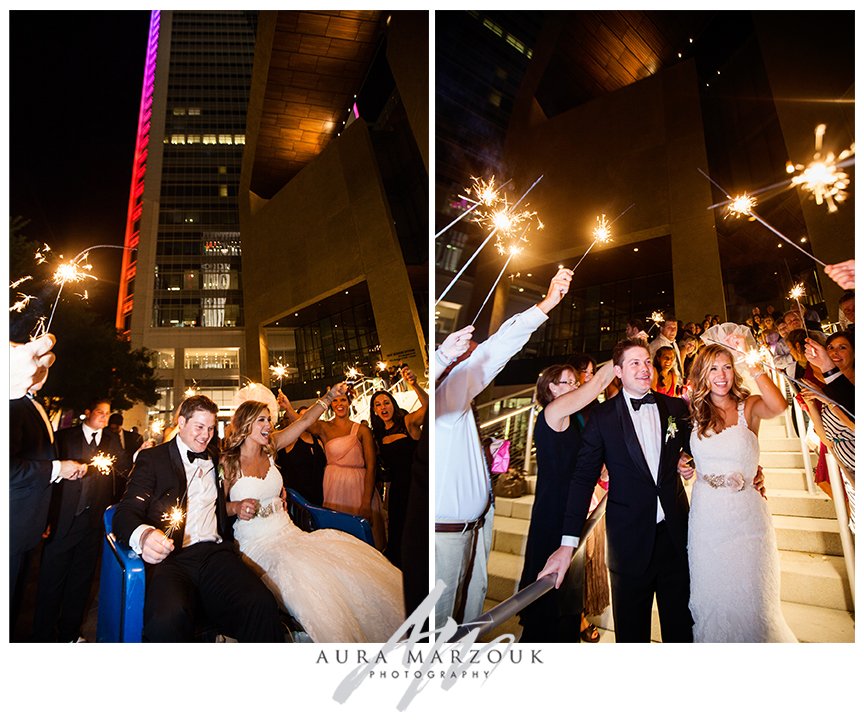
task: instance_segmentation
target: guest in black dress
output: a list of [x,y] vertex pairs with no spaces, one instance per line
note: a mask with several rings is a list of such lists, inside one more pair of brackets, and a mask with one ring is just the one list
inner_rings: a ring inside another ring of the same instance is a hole
[[[614,375],[612,363],[607,363],[584,384],[578,387],[577,372],[571,365],[553,365],[542,372],[537,382],[536,399],[542,408],[536,420],[534,435],[537,464],[537,482],[526,548],[523,570],[519,585],[520,589],[532,584],[545,565],[548,556],[560,546],[564,516],[569,490],[569,481],[581,443],[581,424],[576,414],[592,402],[609,383]],[[558,593],[549,592],[520,612],[520,622],[523,627],[520,642],[578,642],[578,632],[582,631],[579,618],[567,617],[566,609],[558,609]],[[584,621],[585,629],[584,640],[599,641],[599,633]]]
[[375,391],[370,401],[370,415],[372,430],[378,449],[380,463],[386,473],[388,483],[387,494],[388,523],[385,556],[397,567],[402,568],[402,540],[409,499],[409,492],[416,447],[422,431],[428,405],[428,395],[419,385],[415,374],[407,367],[403,367],[401,372],[407,386],[414,391],[420,402],[420,408],[410,413],[399,407],[394,397],[386,390]]
[[[282,476],[284,487],[294,489],[310,503],[319,506],[323,506],[323,479],[326,462],[325,451],[318,437],[305,431],[294,443],[280,450],[276,456],[276,463]],[[302,416],[308,408],[304,406],[297,409],[297,415]]]

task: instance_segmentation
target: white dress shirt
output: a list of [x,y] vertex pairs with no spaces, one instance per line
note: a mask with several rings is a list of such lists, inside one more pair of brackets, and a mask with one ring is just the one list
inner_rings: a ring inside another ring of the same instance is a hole
[[[633,424],[643,455],[650,470],[655,483],[657,483],[662,444],[661,427],[659,412],[656,404],[643,404],[638,411],[633,409],[631,398],[637,399],[622,389],[623,399]],[[561,542],[561,546],[578,547],[579,536],[564,535]],[[666,518],[658,495],[656,515],[657,524]],[[621,447],[619,451],[626,452],[626,448]]]
[[[50,441],[53,445],[54,439],[54,431],[45,409],[41,402],[39,402],[31,392],[26,395],[37,410],[47,429]],[[50,482],[53,483],[62,480],[60,475],[61,461],[58,459],[52,461],[52,470]]]
[[85,440],[85,444],[89,445],[94,432],[96,436],[95,441],[97,447],[101,444],[102,430],[100,429],[96,429],[89,426],[85,423],[82,423],[81,427],[84,435]]
[[[214,464],[211,459],[196,459],[191,463],[186,452],[190,450],[177,435],[174,439],[177,444],[183,464],[187,482],[186,520],[182,548],[200,542],[222,542],[217,530],[216,505],[218,494]],[[141,555],[140,536],[150,525],[142,524],[135,529],[130,537],[130,549]]]
[[549,318],[536,305],[508,319],[490,338],[477,346],[472,354],[453,369],[447,377],[435,388],[435,448],[436,456],[435,517],[437,522],[466,522],[475,520],[485,511],[491,490],[491,485],[478,431],[471,408],[472,400],[496,377],[513,355],[521,349],[535,330]]

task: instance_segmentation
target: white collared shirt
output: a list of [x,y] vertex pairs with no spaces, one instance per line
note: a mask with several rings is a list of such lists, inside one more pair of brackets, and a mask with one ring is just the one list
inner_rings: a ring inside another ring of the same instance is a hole
[[[187,482],[186,520],[182,548],[200,542],[223,542],[218,533],[216,511],[216,504],[218,496],[214,464],[211,459],[196,459],[191,463],[186,452],[190,450],[177,435],[175,439],[183,464]],[[140,555],[143,549],[140,544],[141,534],[152,525],[142,524],[137,527],[130,536],[129,544],[131,549]]]
[[[661,428],[659,412],[656,404],[643,404],[638,411],[634,410],[630,398],[637,399],[622,389],[627,409],[629,413],[646,462],[656,485],[658,478],[658,474],[662,444]],[[657,508],[657,523],[661,522],[665,517],[658,495]]]
[[85,423],[82,423],[81,427],[84,435],[85,442],[88,446],[94,433],[96,434],[95,441],[97,447],[101,444],[102,430],[93,428],[89,426]]

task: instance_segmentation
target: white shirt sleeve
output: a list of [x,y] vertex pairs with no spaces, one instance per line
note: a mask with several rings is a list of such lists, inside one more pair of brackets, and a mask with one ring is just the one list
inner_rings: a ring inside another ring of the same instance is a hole
[[141,536],[146,529],[154,527],[146,524],[141,524],[133,531],[130,537],[129,545],[132,550],[139,555],[142,555],[143,549],[140,544]]

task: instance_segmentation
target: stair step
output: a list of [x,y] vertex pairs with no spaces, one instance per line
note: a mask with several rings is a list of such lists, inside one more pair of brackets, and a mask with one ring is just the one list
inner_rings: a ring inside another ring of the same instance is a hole
[[525,519],[508,517],[495,518],[493,530],[492,550],[523,556],[528,533],[529,521]]
[[833,500],[822,492],[812,495],[805,490],[796,490],[780,488],[768,488],[767,495],[770,512],[775,515],[782,515],[821,518],[836,518]]
[[818,600],[819,606],[839,610],[850,611],[854,609],[843,557],[781,550],[779,553],[781,569],[781,600],[812,606],[814,600]]
[[[778,469],[783,468],[804,468],[804,458],[801,453],[799,448],[798,452],[782,451],[762,451],[760,454],[759,464],[764,468]],[[811,453],[811,466],[815,466],[818,459],[815,455]]]
[[800,454],[801,450],[800,440],[796,437],[790,438],[785,436],[769,436],[763,437],[760,431],[759,442],[761,452],[796,452]]
[[501,602],[515,593],[517,589],[523,566],[523,557],[508,553],[492,550],[488,562],[488,583],[487,598],[497,602]]
[[855,642],[854,614],[847,611],[783,601],[781,605],[784,617],[800,643],[851,643]]
[[496,497],[495,504],[495,518],[502,517],[509,517],[530,520],[531,510],[533,506],[534,496],[532,493],[518,498],[508,498]]
[[776,533],[778,549],[837,556],[842,556],[842,551],[837,519],[798,517],[794,516],[774,515],[772,519]]
[[775,489],[807,490],[807,482],[805,473],[803,469],[795,468],[775,468],[763,466],[763,473],[765,477],[765,485],[769,494]]

